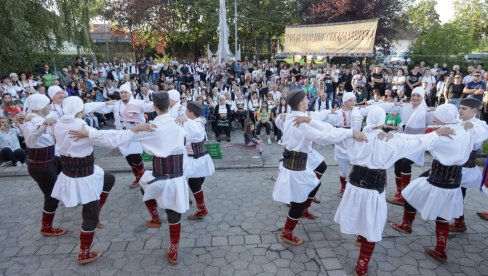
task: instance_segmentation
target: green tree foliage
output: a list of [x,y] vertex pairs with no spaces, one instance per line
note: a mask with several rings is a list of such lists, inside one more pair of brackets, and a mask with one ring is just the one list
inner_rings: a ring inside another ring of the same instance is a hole
[[421,0],[414,5],[409,7],[406,11],[404,15],[402,25],[406,28],[418,30],[421,34],[422,33],[440,24],[439,15],[436,11],[435,7],[437,3],[435,0]]
[[[414,62],[424,61],[432,63],[435,62],[449,62],[459,64],[466,62],[464,56],[469,53],[476,52],[488,52],[488,26],[486,19],[488,16],[488,4],[486,0],[471,0],[457,1],[454,2],[455,12],[455,16],[452,21],[442,25],[436,24],[430,28],[426,28],[417,39],[415,43],[411,48],[411,57]],[[422,25],[421,19],[420,21],[412,24]]]
[[488,35],[488,0],[455,0],[454,3],[455,16],[454,21],[456,24],[460,24],[467,27],[467,30],[472,36],[474,40],[483,43],[484,40],[485,46]]
[[49,3],[41,0],[28,0],[24,1],[4,0],[0,6],[0,31],[2,34],[0,41],[0,72],[5,73],[15,71],[31,70],[36,61],[38,62],[43,56],[54,54],[62,44],[63,38],[63,31],[59,20],[54,13],[47,10]]

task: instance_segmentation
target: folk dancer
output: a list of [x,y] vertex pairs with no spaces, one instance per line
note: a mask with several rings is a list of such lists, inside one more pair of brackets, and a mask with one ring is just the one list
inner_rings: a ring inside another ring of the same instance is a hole
[[76,140],[68,135],[69,131],[76,130],[86,127],[86,122],[82,119],[84,115],[84,106],[81,98],[75,96],[66,98],[63,102],[63,115],[54,128],[54,136],[56,143],[56,148],[61,156],[62,170],[57,179],[52,192],[51,196],[63,202],[66,207],[75,207],[81,204],[83,207],[82,216],[83,220],[80,235],[80,249],[77,260],[79,264],[85,264],[100,258],[101,251],[90,251],[90,247],[92,243],[97,225],[99,221],[99,212],[105,203],[110,192],[115,182],[115,177],[111,174],[105,172],[99,167],[94,164],[93,147],[88,139],[82,139]]
[[43,94],[38,93],[30,96],[28,107],[31,112],[24,123],[21,127],[22,132],[24,136],[27,148],[27,163],[29,175],[35,180],[44,195],[44,205],[42,213],[42,224],[40,232],[43,236],[59,236],[65,234],[67,230],[53,227],[54,216],[58,206],[59,200],[51,196],[52,191],[58,176],[61,171],[61,162],[59,157],[55,155],[55,150],[52,127],[55,121],[53,118],[45,118],[49,115],[51,108],[49,98]]
[[310,125],[305,124],[298,126],[294,126],[296,117],[301,116],[307,116],[306,111],[308,108],[308,100],[304,91],[292,91],[288,96],[288,102],[291,107],[293,112],[286,117],[283,126],[283,144],[285,148],[283,155],[283,162],[279,165],[280,172],[274,187],[273,194],[274,200],[291,205],[285,225],[280,236],[282,241],[295,245],[303,244],[303,239],[293,235],[293,231],[298,221],[307,205],[308,200],[314,197],[318,189],[319,180],[310,167],[307,166],[308,154],[312,149],[312,143],[326,144],[327,143],[335,143],[350,137],[354,137],[359,140],[364,140],[364,135],[358,131],[354,131],[349,129],[335,129],[329,124],[313,120],[310,121]]
[[177,118],[177,122],[183,127],[185,131],[186,156],[184,172],[185,176],[188,180],[188,184],[195,198],[196,204],[198,211],[188,217],[191,220],[201,219],[207,215],[208,211],[205,204],[204,195],[202,187],[206,177],[211,176],[215,171],[213,162],[210,156],[206,151],[204,143],[206,138],[206,133],[204,127],[200,121],[200,117],[202,112],[202,107],[200,103],[194,101],[188,103],[186,109],[186,116]]
[[424,220],[436,220],[436,232],[437,242],[435,248],[426,248],[426,253],[431,256],[440,261],[444,261],[447,259],[446,250],[446,244],[449,231],[449,221],[463,215],[463,201],[460,186],[462,174],[462,167],[470,157],[474,144],[474,140],[472,136],[462,125],[458,124],[458,111],[455,105],[449,104],[444,104],[437,107],[435,114],[434,124],[447,126],[455,131],[455,135],[450,139],[442,137],[433,142],[428,149],[433,158],[431,170],[428,177],[420,177],[413,181],[402,191],[402,195],[405,200],[404,207],[403,219],[401,223],[394,223],[390,222],[390,226],[401,233],[412,234],[412,225],[418,210]]
[[[381,128],[385,121],[386,114],[383,109],[376,106],[369,110],[364,131],[367,138],[367,143],[360,143],[354,142],[349,146],[348,156],[352,166],[345,192],[334,218],[335,222],[339,224],[341,232],[345,234],[352,234],[357,236],[356,245],[360,247],[360,251],[355,270],[356,275],[367,275],[368,265],[376,243],[382,240],[382,235],[387,216],[387,206],[385,197],[386,175],[386,169],[390,168],[398,160],[418,150],[425,150],[438,135],[433,133],[414,138],[412,135],[396,134],[396,137],[389,133],[389,141],[384,141],[385,134]],[[449,129],[445,128],[437,131],[449,132]]]
[[[482,175],[480,169],[477,167],[476,162],[477,151],[481,148],[482,142],[488,138],[488,126],[485,121],[479,120],[476,116],[482,104],[477,98],[465,98],[461,100],[459,108],[459,115],[463,122],[472,124],[472,128],[470,131],[476,138],[477,142],[475,143],[468,160],[463,166],[462,171],[461,188],[463,199],[465,198],[467,189],[474,189],[479,190],[482,179]],[[463,232],[467,230],[467,227],[464,218],[464,214],[458,218],[455,218],[454,222],[450,226],[450,232]]]
[[[189,209],[188,196],[189,198],[188,186],[183,173],[183,168],[185,148],[184,142],[185,136],[185,132],[183,128],[177,125],[174,118],[170,116],[169,112],[170,100],[167,92],[154,92],[153,97],[154,109],[158,115],[152,123],[153,128],[153,132],[141,132],[136,135],[131,131],[104,130],[98,131],[92,129],[70,133],[79,137],[89,137],[94,144],[101,146],[110,147],[130,141],[137,142],[141,144],[145,152],[153,155],[153,171],[146,171],[140,180],[140,184],[144,191],[143,201],[154,200],[160,208],[165,209],[169,225],[170,239],[171,243],[167,253],[168,261],[172,264],[177,264],[178,260],[178,247],[180,238],[181,226],[181,215]],[[157,218],[160,228],[161,224],[158,215]],[[144,127],[150,124],[140,124]],[[153,208],[157,216],[157,209]],[[156,224],[153,217],[152,223]]]
[[[402,103],[396,107],[397,111],[400,115],[402,123],[400,129],[406,134],[424,134],[428,125],[429,125],[432,120],[432,112],[430,112],[425,102],[425,90],[421,87],[417,87],[412,90],[411,99],[410,103]],[[412,164],[415,164],[419,166],[423,166],[425,152],[417,151],[417,152],[399,160],[395,164],[395,179],[397,190],[392,198],[387,199],[387,202],[396,205],[403,206],[404,200],[401,192],[410,182],[411,178]]]

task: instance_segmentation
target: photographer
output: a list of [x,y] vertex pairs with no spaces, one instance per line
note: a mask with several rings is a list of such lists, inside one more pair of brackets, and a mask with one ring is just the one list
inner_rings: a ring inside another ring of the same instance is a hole
[[19,138],[20,132],[18,128],[16,127],[15,118],[13,123],[10,123],[7,118],[0,118],[0,167],[3,167],[11,165],[16,166],[19,161],[23,167],[26,159],[26,153],[20,146]]

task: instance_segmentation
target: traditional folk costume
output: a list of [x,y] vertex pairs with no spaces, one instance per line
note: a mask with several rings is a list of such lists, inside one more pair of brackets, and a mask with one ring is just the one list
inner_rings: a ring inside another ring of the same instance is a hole
[[[480,120],[474,116],[472,119],[463,122],[469,122],[473,124],[473,128],[469,131],[475,140],[475,143],[468,160],[463,166],[462,171],[461,188],[463,199],[465,198],[467,189],[474,189],[479,190],[482,179],[482,175],[480,170],[476,164],[476,159],[477,153],[481,146],[484,140],[488,139],[488,126],[485,121]],[[467,230],[464,218],[464,214],[458,218],[457,217],[450,226],[450,231],[455,232],[463,232]],[[480,109],[482,102],[474,98],[466,98],[461,100],[460,104],[472,108]]]
[[[120,87],[119,90],[131,94],[129,101],[125,104],[121,99],[112,105],[108,105],[103,109],[102,113],[113,113],[114,117],[114,123],[116,130],[123,130],[130,129],[138,124],[144,123],[145,121],[144,113],[150,112],[154,111],[152,102],[146,102],[142,100],[136,100],[132,95],[131,84],[127,82]],[[144,164],[141,156],[143,151],[142,146],[138,142],[129,141],[118,148],[120,152],[125,158],[130,166],[135,177],[135,179],[129,187],[134,188],[138,186],[140,178],[141,178],[144,172]]]
[[[343,109],[338,109],[335,114],[331,114],[331,113],[327,111],[322,111],[318,113],[325,115],[322,120],[327,122],[331,124],[337,128],[352,129],[360,130],[362,126],[362,121],[363,117],[367,114],[367,111],[355,107],[353,109],[346,111]],[[339,196],[343,197],[342,196],[346,187],[347,179],[351,166],[349,161],[347,152],[348,150],[348,144],[351,141],[344,141],[343,143],[339,143],[335,145],[334,150],[334,158],[337,162],[339,166],[339,177],[340,187]],[[351,92],[346,92],[343,96],[343,103],[355,97],[356,96]]]
[[[22,125],[22,132],[24,136],[27,148],[27,163],[29,175],[35,180],[44,195],[44,206],[42,214],[42,226],[40,231],[43,236],[57,236],[65,234],[66,230],[59,228],[54,228],[52,225],[59,201],[57,198],[50,197],[57,178],[61,170],[61,166],[59,157],[55,156],[55,150],[54,141],[51,128],[44,124],[45,118],[35,113],[28,114],[29,120]],[[30,99],[28,109],[34,111],[38,111],[43,109],[50,104],[49,98],[42,94],[35,94],[29,97]]]
[[451,139],[442,137],[433,142],[428,149],[433,157],[431,170],[428,177],[420,177],[413,181],[402,191],[402,195],[405,200],[404,207],[403,221],[400,223],[389,223],[394,230],[407,234],[412,234],[412,224],[418,210],[424,220],[436,220],[436,231],[437,241],[435,249],[426,248],[426,253],[439,260],[443,261],[447,259],[446,250],[446,244],[449,231],[449,225],[448,221],[463,215],[463,204],[462,193],[460,188],[462,167],[470,157],[474,144],[474,138],[457,122],[458,112],[456,106],[449,104],[444,104],[437,107],[435,114],[435,118],[442,122],[455,131],[455,135]]
[[170,99],[176,102],[170,109],[169,111],[170,117],[175,118],[186,115],[185,114],[186,110],[181,104],[181,95],[179,91],[172,89],[173,90],[169,90],[168,92]]
[[[108,147],[113,147],[113,144],[119,144],[131,141],[137,142],[141,144],[145,152],[153,155],[153,171],[145,171],[139,183],[144,190],[143,199],[152,216],[152,220],[145,223],[153,224],[160,228],[161,224],[158,212],[156,208],[158,206],[166,211],[169,227],[171,244],[167,253],[169,262],[173,264],[177,264],[177,251],[180,238],[181,224],[181,214],[185,212],[189,209],[189,205],[188,198],[189,196],[187,183],[183,173],[185,147],[184,143],[185,135],[184,129],[177,125],[169,113],[165,113],[156,117],[152,123],[157,127],[154,132],[136,133],[129,131],[116,131],[112,130],[94,131],[90,131],[90,140],[97,145]],[[149,207],[147,202],[155,203]]]
[[[312,170],[315,174],[319,182],[317,189],[317,191],[321,184],[321,179],[327,168],[327,163],[326,165],[325,159],[318,151],[314,149],[312,144],[311,148],[307,155],[307,162],[306,164],[308,169]],[[302,213],[301,218],[315,220],[319,217],[310,212],[309,208],[311,207],[312,202],[319,204],[320,200],[316,199],[315,194],[307,199],[306,206]],[[278,116],[275,120],[275,124],[279,130],[283,132],[284,128],[284,121]]]
[[[488,157],[485,161],[484,169],[482,174],[483,176],[480,186],[480,190],[487,192],[488,192]],[[477,214],[481,219],[486,220],[488,221],[488,211],[483,211],[485,212],[477,212]]]
[[293,235],[293,231],[304,210],[309,206],[310,199],[313,198],[318,190],[320,182],[311,168],[307,166],[308,158],[308,153],[312,151],[312,143],[326,144],[329,143],[336,143],[345,139],[353,136],[353,131],[345,129],[336,129],[329,124],[317,121],[312,119],[310,125],[304,123],[298,127],[294,126],[294,119],[298,116],[308,116],[305,112],[296,111],[296,106],[304,99],[305,93],[301,91],[294,91],[288,95],[288,102],[295,110],[287,116],[283,124],[283,146],[285,147],[283,155],[283,160],[279,168],[280,172],[276,181],[273,192],[273,197],[275,201],[282,202],[291,206],[285,225],[281,234],[281,239],[285,242],[296,245],[303,243],[303,240]]
[[[424,134],[428,125],[432,122],[432,112],[430,112],[424,100],[425,92],[423,88],[419,87],[413,89],[412,94],[420,95],[421,99],[421,103],[415,108],[411,103],[403,104],[397,108],[394,112],[399,113],[401,118],[403,131],[406,134]],[[393,197],[386,201],[392,204],[403,206],[404,200],[401,191],[410,183],[411,177],[412,164],[415,164],[419,166],[423,166],[425,152],[417,152],[399,160],[395,164],[395,179],[397,190]]]
[[387,216],[387,206],[385,198],[386,170],[393,165],[395,161],[416,151],[424,151],[438,135],[433,133],[415,138],[399,134],[388,141],[383,141],[378,138],[378,134],[383,131],[379,128],[385,123],[385,111],[378,107],[372,107],[369,112],[367,118],[367,126],[363,129],[369,142],[365,143],[352,141],[348,149],[348,158],[352,164],[352,168],[344,194],[333,220],[340,225],[341,232],[345,234],[353,234],[358,236],[356,244],[360,247],[360,253],[356,267],[356,275],[367,275],[368,264],[374,249],[375,243],[381,241],[383,231]]
[[105,173],[102,169],[94,164],[93,147],[88,139],[81,139],[76,141],[68,136],[69,130],[79,130],[84,126],[89,128],[84,120],[74,117],[79,113],[83,111],[83,103],[81,99],[75,96],[66,98],[63,103],[63,115],[60,121],[57,122],[54,128],[54,135],[56,142],[56,147],[61,156],[62,170],[56,181],[51,196],[61,201],[67,207],[75,207],[81,204],[83,207],[82,215],[83,219],[80,235],[80,251],[78,257],[78,264],[84,264],[95,260],[101,255],[100,251],[91,252],[90,249],[99,219],[99,211],[103,206],[115,182],[115,177],[109,173]]
[[[104,108],[107,105],[103,102],[92,102],[88,103],[84,103],[84,113],[86,114],[94,112],[102,112]],[[56,120],[60,120],[62,117],[64,113],[63,112],[63,106],[58,104],[52,103],[51,104],[51,111],[48,117],[53,118]],[[61,87],[54,85],[49,87],[48,92],[49,98],[50,96],[51,100],[56,93],[60,92],[64,93],[64,91]]]
[[[206,151],[204,143],[206,137],[206,133],[204,127],[197,119],[193,120],[188,118],[183,125],[185,132],[186,156],[184,172],[185,177],[188,179],[188,184],[195,198],[198,211],[194,214],[188,217],[193,220],[202,218],[208,214],[208,210],[206,209],[202,185],[204,183],[205,177],[210,176],[215,172],[214,164],[210,156]],[[201,115],[202,109],[201,105],[196,102],[189,102],[187,105],[187,109],[192,112],[195,116],[199,117]]]

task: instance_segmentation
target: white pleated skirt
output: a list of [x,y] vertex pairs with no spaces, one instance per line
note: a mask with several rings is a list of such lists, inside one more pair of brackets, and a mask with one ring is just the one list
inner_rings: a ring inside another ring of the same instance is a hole
[[312,150],[307,156],[307,169],[309,169],[313,171],[325,160],[324,158],[317,150],[313,149]]
[[195,178],[211,176],[215,173],[215,169],[214,164],[209,154],[200,157],[196,159],[192,157],[186,156],[184,163],[184,176],[187,178]]
[[67,207],[75,207],[81,204],[86,204],[100,199],[100,195],[103,189],[104,171],[99,166],[95,165],[93,174],[85,177],[75,178],[69,177],[61,172],[58,177],[53,189],[51,196],[59,200]]
[[404,199],[418,211],[424,220],[435,220],[438,216],[448,221],[463,215],[463,202],[462,193],[460,188],[452,189],[445,189],[434,186],[427,181],[427,177],[420,177],[411,182],[402,192]]
[[382,240],[382,235],[387,217],[387,205],[384,192],[380,194],[378,191],[369,189],[361,188],[353,185],[348,182],[345,191],[335,215],[334,221],[340,225],[340,229],[342,233],[347,234],[360,235],[364,237],[370,242],[378,242]]
[[184,176],[166,180],[161,180],[148,184],[148,183],[154,179],[151,171],[146,171],[139,182],[140,186],[144,189],[143,201],[154,199],[157,201],[159,208],[172,210],[181,213],[185,213],[189,208],[189,194],[187,182]]
[[307,200],[309,193],[320,183],[313,171],[307,167],[306,171],[296,171],[290,170],[286,168],[280,162],[279,169],[279,174],[274,186],[273,193],[273,198],[275,201],[282,202],[288,204],[291,202],[301,203]]
[[482,179],[482,173],[480,168],[476,166],[476,167],[471,168],[467,168],[463,167],[462,169],[462,173],[461,186],[462,187],[470,189],[474,189],[479,190],[480,188],[481,183]]

